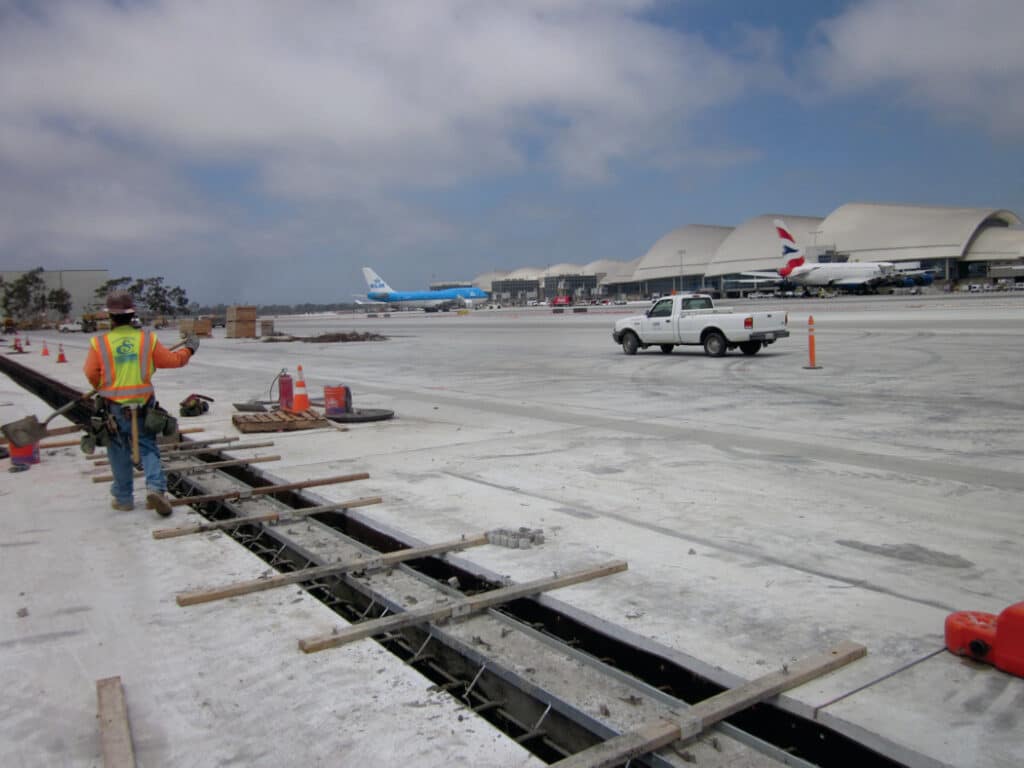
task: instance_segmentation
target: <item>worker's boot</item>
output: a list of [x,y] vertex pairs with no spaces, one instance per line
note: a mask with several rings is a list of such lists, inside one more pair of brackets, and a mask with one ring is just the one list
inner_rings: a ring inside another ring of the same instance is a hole
[[130,511],[134,510],[134,505],[133,501],[120,501],[113,497],[111,497],[111,508],[120,511]]
[[155,510],[160,515],[165,517],[171,515],[173,510],[169,499],[165,493],[153,491],[147,494],[146,499],[146,508]]

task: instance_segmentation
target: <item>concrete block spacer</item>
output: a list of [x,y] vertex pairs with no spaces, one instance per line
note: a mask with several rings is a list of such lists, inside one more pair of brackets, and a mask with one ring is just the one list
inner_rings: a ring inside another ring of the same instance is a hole
[[945,621],[945,636],[947,649],[954,654],[969,657],[992,664],[999,669],[1017,676],[1024,677],[1024,601],[1010,606],[997,616],[993,614],[974,611],[961,611],[950,614]]

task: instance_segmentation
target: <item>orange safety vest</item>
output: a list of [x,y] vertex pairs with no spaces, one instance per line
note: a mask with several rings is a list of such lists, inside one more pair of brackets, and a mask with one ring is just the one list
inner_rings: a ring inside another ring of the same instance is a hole
[[101,378],[99,394],[103,397],[121,404],[143,404],[155,393],[150,379],[155,369],[153,354],[157,340],[155,335],[148,331],[137,330],[129,326],[120,326],[106,334],[92,338],[91,343],[101,357]]

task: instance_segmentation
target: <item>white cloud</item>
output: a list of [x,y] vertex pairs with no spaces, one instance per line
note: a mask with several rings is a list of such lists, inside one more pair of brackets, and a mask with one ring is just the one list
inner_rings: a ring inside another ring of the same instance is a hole
[[[480,179],[539,170],[586,183],[607,178],[618,161],[655,165],[688,161],[694,154],[687,121],[737,97],[751,77],[750,67],[706,45],[699,37],[653,25],[645,16],[656,0],[290,0],[222,0],[212,3],[164,0],[130,3],[96,0],[56,0],[24,12],[19,2],[0,7],[0,202],[11,206],[0,218],[0,254],[27,247],[34,252],[97,254],[159,252],[195,246],[199,234],[243,252],[264,247],[251,229],[255,218],[226,200],[189,199],[203,168],[226,166],[247,168],[248,194],[304,211],[310,226],[289,229],[307,243],[317,243],[328,220],[344,220],[353,226],[342,235],[351,246],[373,239],[396,250],[417,238],[439,241],[457,236],[448,223],[394,200],[396,189],[464,186]],[[385,223],[371,209],[401,217]]]
[[822,40],[809,59],[809,70],[836,92],[894,86],[909,103],[927,107],[940,116],[954,120],[980,123],[996,135],[1024,137],[1024,50],[1019,37],[1024,24],[1024,2],[1010,0],[864,0],[819,27]]

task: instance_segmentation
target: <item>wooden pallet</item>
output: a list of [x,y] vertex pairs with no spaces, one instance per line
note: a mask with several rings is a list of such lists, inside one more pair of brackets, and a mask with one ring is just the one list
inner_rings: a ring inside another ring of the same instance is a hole
[[239,431],[246,433],[288,431],[326,427],[330,426],[329,422],[320,414],[315,411],[309,410],[299,413],[292,413],[285,411],[277,411],[266,413],[237,413],[232,416],[232,422]]

